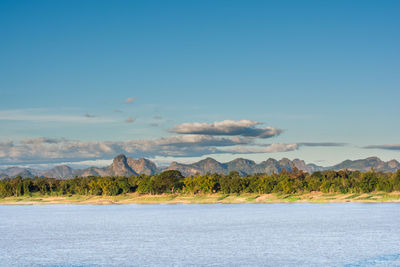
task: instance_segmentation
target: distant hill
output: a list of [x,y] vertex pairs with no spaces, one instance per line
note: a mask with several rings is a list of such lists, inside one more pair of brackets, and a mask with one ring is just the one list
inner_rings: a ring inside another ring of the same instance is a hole
[[0,170],[0,179],[4,179],[5,178],[19,176],[23,177],[27,177],[32,178],[36,176],[43,176],[43,171],[29,168],[17,167],[11,167],[4,170]]
[[220,173],[227,174],[232,171],[238,171],[241,175],[245,175],[257,173],[268,173],[268,174],[281,172],[284,169],[288,171],[292,171],[295,168],[309,172],[310,170],[304,161],[298,159],[291,161],[286,158],[284,158],[278,161],[271,158],[258,164],[251,160],[240,158],[231,161],[226,163],[221,163],[211,158],[206,158],[206,159],[190,164],[182,164],[175,162],[171,163],[167,170],[176,170],[180,171],[183,175],[188,176],[193,175],[197,173],[203,174],[208,173]]
[[68,166],[64,165],[59,165],[61,166],[57,166],[49,170],[42,173],[43,176],[48,177],[57,178],[59,179],[75,177],[73,175],[75,170]]
[[57,166],[51,169],[43,171],[29,168],[13,167],[4,170],[0,170],[0,179],[10,178],[18,176],[25,177],[49,177],[61,179],[69,179],[77,176],[81,177],[94,176],[134,176],[142,174],[151,175],[158,173],[164,170],[179,170],[184,176],[188,176],[197,174],[214,173],[227,174],[232,171],[238,171],[241,175],[245,175],[257,173],[278,173],[284,170],[291,171],[295,168],[311,173],[316,171],[348,169],[353,170],[367,171],[372,168],[378,172],[394,172],[400,168],[400,163],[395,160],[385,162],[376,157],[372,157],[358,160],[347,160],[333,166],[327,167],[323,167],[312,163],[306,164],[303,160],[297,159],[291,160],[284,158],[279,161],[271,158],[259,163],[247,159],[239,158],[225,163],[221,163],[210,157],[191,164],[184,164],[176,162],[172,162],[169,167],[163,168],[158,167],[155,163],[148,159],[143,158],[135,159],[121,154],[115,157],[112,164],[103,168],[91,167],[84,169],[74,169],[65,165]]
[[353,160],[348,160],[344,161],[341,163],[327,168],[329,169],[338,170],[345,169],[354,170],[367,171],[373,168],[377,171],[384,172],[394,172],[398,169],[400,169],[400,164],[399,162],[395,160],[390,160],[392,161],[385,162],[376,157],[369,157],[369,158],[357,160],[351,161]]

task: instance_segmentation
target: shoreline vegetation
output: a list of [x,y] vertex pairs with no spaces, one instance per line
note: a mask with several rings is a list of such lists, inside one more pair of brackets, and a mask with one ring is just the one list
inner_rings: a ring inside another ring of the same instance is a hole
[[226,175],[220,174],[208,174],[185,177],[178,171],[170,170],[154,175],[142,175],[127,177],[101,177],[97,176],[85,177],[79,177],[64,180],[51,178],[25,178],[19,177],[8,179],[0,180],[0,204],[131,204],[150,204],[163,203],[170,204],[243,203],[314,202],[318,203],[339,202],[400,202],[400,170],[394,173],[387,173],[371,171],[365,172],[347,170],[315,172],[311,174],[296,169],[291,172],[283,170],[278,174],[258,174],[242,176],[237,172],[232,172]]
[[46,196],[38,195],[15,197],[8,197],[0,199],[0,205],[41,205],[64,204],[99,205],[124,204],[226,204],[263,203],[341,203],[348,202],[371,203],[400,203],[400,192],[395,192],[387,193],[383,192],[365,193],[347,193],[349,194],[335,193],[309,192],[311,193],[293,194],[274,193],[268,194],[257,194],[253,193],[233,194],[223,194],[219,193],[209,194],[165,194],[157,195],[134,193],[130,193],[114,196],[96,196],[80,195],[58,196]]

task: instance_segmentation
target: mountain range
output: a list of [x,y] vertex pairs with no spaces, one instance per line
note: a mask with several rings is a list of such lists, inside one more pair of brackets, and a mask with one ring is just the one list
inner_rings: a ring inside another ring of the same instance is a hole
[[191,164],[184,164],[176,162],[172,162],[169,167],[158,167],[155,163],[148,159],[143,158],[135,159],[121,154],[115,157],[112,164],[104,168],[92,167],[81,169],[74,169],[65,165],[60,165],[48,170],[41,170],[29,168],[15,167],[11,167],[4,170],[0,170],[0,179],[12,178],[17,176],[26,177],[50,177],[60,179],[67,179],[75,177],[100,176],[133,176],[141,174],[151,175],[159,173],[165,170],[178,170],[185,176],[196,175],[194,174],[216,173],[227,174],[232,171],[238,171],[241,175],[245,175],[257,173],[279,173],[284,169],[291,172],[294,168],[310,173],[317,171],[346,169],[351,170],[367,171],[373,168],[379,172],[394,172],[400,168],[400,163],[395,160],[385,162],[376,157],[370,157],[365,159],[355,160],[347,160],[333,166],[328,167],[324,167],[313,164],[306,164],[303,160],[297,159],[291,160],[284,158],[279,161],[271,158],[261,162],[257,163],[251,160],[240,158],[225,163],[221,163],[212,158],[207,158]]

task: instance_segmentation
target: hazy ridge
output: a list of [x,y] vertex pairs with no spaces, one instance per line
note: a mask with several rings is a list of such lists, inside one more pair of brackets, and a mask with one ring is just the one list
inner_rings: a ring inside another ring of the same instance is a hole
[[294,168],[310,173],[317,171],[347,169],[352,170],[367,171],[372,168],[379,172],[394,172],[400,168],[400,163],[395,160],[385,162],[376,157],[370,157],[365,159],[355,160],[346,160],[336,165],[328,167],[323,167],[312,163],[307,164],[302,160],[298,159],[290,160],[286,158],[279,160],[270,158],[264,161],[257,163],[251,160],[240,158],[224,163],[219,162],[212,158],[207,158],[191,164],[185,164],[176,162],[172,162],[168,167],[158,167],[155,163],[148,159],[143,158],[135,159],[121,154],[115,157],[112,164],[104,168],[92,167],[81,169],[74,169],[68,166],[62,165],[46,170],[41,170],[29,168],[15,167],[11,167],[4,170],[0,170],[0,179],[12,178],[17,176],[26,177],[49,177],[61,179],[66,179],[75,177],[100,176],[133,176],[143,174],[151,175],[162,172],[164,170],[178,170],[185,176],[196,175],[194,174],[216,173],[227,174],[232,171],[238,171],[241,175],[245,175],[257,173],[279,173],[284,169],[291,172]]

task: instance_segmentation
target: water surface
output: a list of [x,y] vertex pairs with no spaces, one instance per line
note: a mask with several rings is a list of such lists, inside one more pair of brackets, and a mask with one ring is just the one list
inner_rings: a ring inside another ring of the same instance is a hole
[[179,205],[109,205],[105,206],[75,205],[0,206],[0,266],[189,266],[386,266],[400,266],[400,204],[392,203],[366,204],[361,203],[309,204],[302,203],[288,204],[243,204]]

